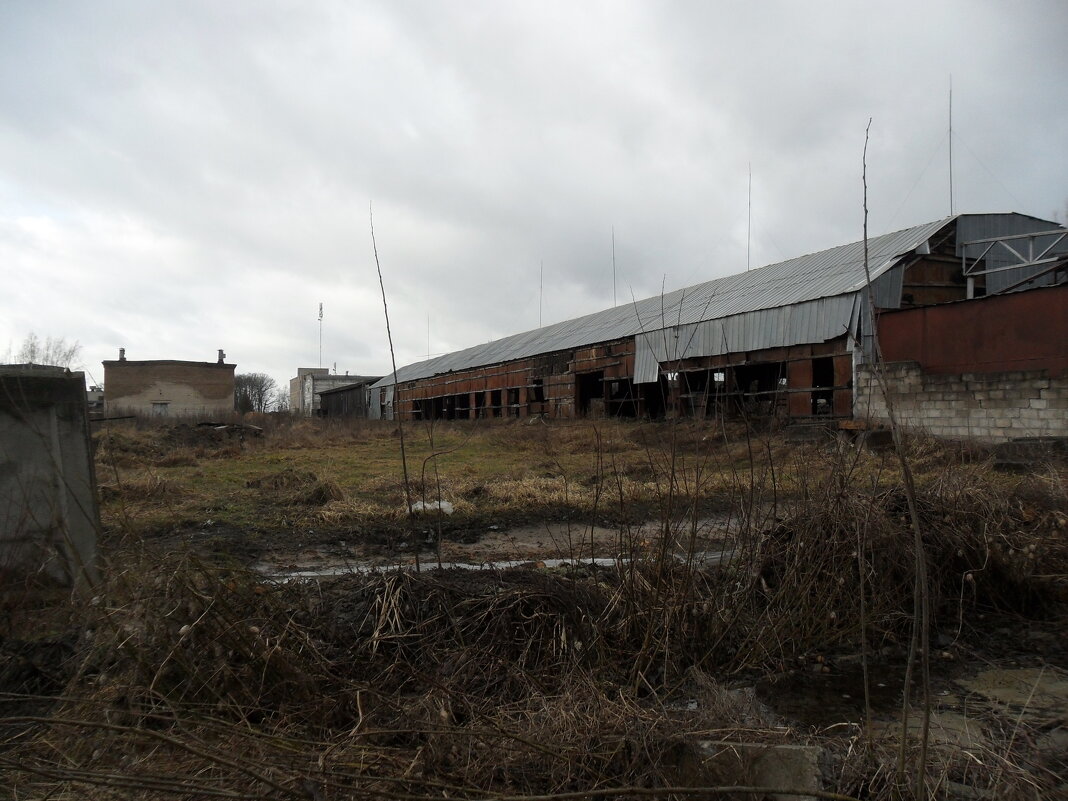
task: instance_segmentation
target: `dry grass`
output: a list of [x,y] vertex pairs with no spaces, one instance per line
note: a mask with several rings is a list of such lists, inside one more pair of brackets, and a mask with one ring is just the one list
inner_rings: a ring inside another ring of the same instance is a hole
[[[369,574],[311,583],[267,583],[254,573],[207,564],[190,551],[161,553],[132,538],[110,554],[108,578],[89,604],[40,606],[38,637],[22,624],[0,650],[0,762],[20,798],[516,798],[577,793],[644,798],[676,785],[729,784],[732,777],[703,771],[695,743],[703,738],[769,743],[818,742],[829,754],[828,788],[851,798],[894,798],[892,734],[867,743],[855,726],[813,735],[791,728],[731,681],[796,668],[819,655],[874,651],[907,637],[915,569],[900,482],[892,461],[841,442],[793,448],[774,436],[736,439],[716,428],[612,424],[603,425],[442,427],[430,441],[412,443],[418,458],[439,462],[418,476],[417,494],[452,501],[458,517],[571,515],[585,524],[612,514],[625,521],[650,512],[662,525],[641,544],[621,542],[636,558],[611,569]],[[1032,615],[1055,614],[1068,556],[1064,472],[1058,467],[1023,479],[994,473],[985,457],[912,440],[936,629],[973,637],[965,621],[992,608]],[[115,467],[114,503],[184,509],[241,498],[261,515],[298,514],[327,525],[406,524],[402,490],[379,456],[396,448],[389,426],[327,427],[293,421],[242,447],[240,455],[167,468],[165,479],[152,472],[151,461],[167,457],[142,430],[100,447],[140,460],[135,468]],[[1059,778],[1040,762],[1027,726],[1000,717],[977,748],[935,747],[927,778],[933,797],[949,798],[953,781],[1007,800],[1053,797]],[[673,557],[708,508],[732,509],[734,559],[723,569],[699,570]]]

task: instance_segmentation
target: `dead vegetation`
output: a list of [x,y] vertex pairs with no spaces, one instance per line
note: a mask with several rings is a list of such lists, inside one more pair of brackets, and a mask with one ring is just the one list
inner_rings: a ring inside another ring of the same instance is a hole
[[314,472],[287,468],[275,473],[248,480],[247,486],[261,491],[261,496],[264,502],[285,505],[300,505],[321,506],[330,502],[343,500],[343,493],[335,481],[320,479]]
[[[419,489],[476,509],[502,493],[522,504],[565,503],[579,520],[605,509],[656,509],[660,523],[653,535],[620,526],[619,551],[634,558],[610,567],[579,566],[566,570],[379,572],[312,582],[267,583],[254,573],[206,562],[191,548],[167,554],[130,538],[109,554],[109,577],[86,604],[51,606],[47,618],[7,604],[7,636],[0,648],[0,763],[21,798],[498,798],[764,797],[735,787],[753,781],[720,771],[697,746],[702,741],[819,745],[825,750],[825,797],[879,799],[910,797],[894,783],[897,734],[890,726],[864,731],[864,712],[829,730],[808,729],[776,715],[748,689],[757,677],[833,672],[863,651],[875,668],[900,661],[911,623],[914,564],[907,511],[893,463],[839,441],[797,450],[771,439],[728,441],[689,426],[650,428],[490,428],[485,446],[538,456],[556,475],[493,482],[461,469]],[[932,628],[951,666],[986,647],[993,615],[1059,630],[1068,571],[1064,469],[1056,466],[1023,478],[993,473],[988,461],[918,440],[910,445],[921,464],[917,503],[931,576]],[[1040,746],[1061,724],[1032,722],[1019,710],[982,709],[983,739],[968,744],[934,742],[925,783],[931,798],[1051,799],[1065,790],[1055,756]],[[321,516],[366,514],[341,483],[299,467],[266,468],[243,480],[262,508],[318,505]],[[704,569],[691,561],[697,519],[710,503],[733,510],[732,558],[725,568]],[[1051,645],[1039,658],[1053,675],[1068,667],[1068,653]],[[152,485],[123,484],[124,500],[167,492],[166,479]],[[568,461],[567,452],[599,446],[592,464]],[[397,489],[383,479],[375,492]]]

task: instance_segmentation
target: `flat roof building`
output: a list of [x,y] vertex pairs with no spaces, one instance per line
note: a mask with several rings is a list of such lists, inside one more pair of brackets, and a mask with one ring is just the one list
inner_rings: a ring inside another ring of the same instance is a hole
[[104,361],[104,403],[107,414],[128,414],[162,416],[212,416],[232,412],[234,408],[235,376],[236,365],[225,363],[225,353],[219,349],[217,362],[201,362],[170,360],[126,360],[125,348],[120,348],[118,360]]

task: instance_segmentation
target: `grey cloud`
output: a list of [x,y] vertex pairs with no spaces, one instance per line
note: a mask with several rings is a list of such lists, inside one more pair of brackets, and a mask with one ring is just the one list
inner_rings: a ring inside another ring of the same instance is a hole
[[429,314],[432,352],[462,347],[537,325],[539,264],[545,263],[545,323],[601,309],[612,302],[611,229],[615,227],[619,303],[745,268],[749,162],[753,170],[752,262],[757,266],[860,237],[860,156],[866,119],[874,116],[869,161],[873,233],[948,214],[945,124],[949,72],[955,85],[957,209],[1014,210],[1045,216],[1064,207],[1068,173],[1064,158],[1066,56],[1058,41],[1068,13],[1053,1],[1011,9],[992,3],[805,4],[778,2],[729,7],[704,3],[259,3],[7,3],[0,12],[0,258],[32,278],[0,302],[0,341],[20,337],[26,327],[81,339],[95,361],[132,342],[145,357],[208,358],[221,346],[245,367],[286,379],[298,364],[318,363],[317,303],[325,301],[324,362],[355,372],[382,372],[389,361],[368,226],[371,201],[400,362],[425,358]]

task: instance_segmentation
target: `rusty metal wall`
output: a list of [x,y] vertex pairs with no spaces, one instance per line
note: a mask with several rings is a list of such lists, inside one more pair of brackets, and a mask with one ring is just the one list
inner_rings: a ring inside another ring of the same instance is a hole
[[883,358],[888,362],[918,361],[926,373],[980,373],[1046,369],[1052,377],[1068,374],[1068,284],[942,305],[882,313],[877,321]]

